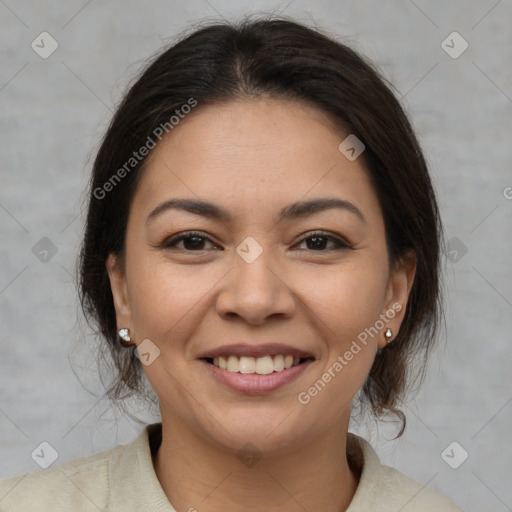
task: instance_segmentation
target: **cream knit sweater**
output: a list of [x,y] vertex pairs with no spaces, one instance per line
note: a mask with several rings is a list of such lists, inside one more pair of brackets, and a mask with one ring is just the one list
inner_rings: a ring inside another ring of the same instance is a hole
[[[154,471],[151,450],[158,446],[161,435],[161,424],[157,423],[146,427],[140,435],[132,442],[98,454],[73,460],[52,468],[0,481],[0,512],[176,512],[164,493]],[[350,463],[363,466],[357,491],[346,512],[461,512],[461,510],[437,493],[419,484],[392,468],[382,465],[372,447],[362,438],[348,434],[348,451]],[[364,460],[358,461],[350,454],[361,453]]]

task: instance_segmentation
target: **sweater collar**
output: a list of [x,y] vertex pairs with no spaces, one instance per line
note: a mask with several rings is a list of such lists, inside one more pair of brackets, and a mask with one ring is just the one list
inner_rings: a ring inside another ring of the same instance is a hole
[[[110,487],[112,491],[113,512],[139,512],[143,510],[150,510],[156,512],[176,512],[164,492],[154,470],[152,455],[156,454],[161,442],[162,436],[161,423],[155,423],[147,426],[135,440],[129,444],[120,446],[114,449],[109,462]],[[346,512],[357,512],[366,508],[369,503],[373,503],[379,483],[379,470],[381,466],[378,456],[368,442],[359,436],[349,433],[347,439],[347,453],[349,462],[352,468],[360,474],[359,484],[352,501]]]
[[152,450],[156,452],[161,440],[161,423],[156,423],[147,426],[133,442],[115,449],[110,461],[109,473],[112,492],[112,502],[116,505],[112,512],[137,512],[148,510],[159,512],[176,512],[164,492],[155,473],[152,458]]

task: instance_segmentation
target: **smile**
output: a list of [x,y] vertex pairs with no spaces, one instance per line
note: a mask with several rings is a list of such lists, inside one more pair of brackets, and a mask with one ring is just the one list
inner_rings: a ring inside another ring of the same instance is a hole
[[280,372],[298,365],[305,360],[291,355],[267,355],[260,357],[255,357],[245,356],[239,357],[235,355],[231,355],[227,357],[218,357],[207,360],[213,365],[223,370],[234,373],[266,375],[276,372]]
[[[216,382],[236,392],[252,395],[266,394],[280,389],[290,384],[300,377],[313,362],[314,358],[301,358],[290,356],[277,355],[257,357],[243,356],[239,358],[235,356],[222,357],[223,362],[221,363],[219,358],[200,360],[206,369]],[[221,368],[219,364],[225,364],[226,368]],[[218,366],[213,362],[217,360]],[[263,361],[258,364],[258,359]],[[272,371],[269,370],[272,363]],[[268,373],[258,373],[264,371]]]

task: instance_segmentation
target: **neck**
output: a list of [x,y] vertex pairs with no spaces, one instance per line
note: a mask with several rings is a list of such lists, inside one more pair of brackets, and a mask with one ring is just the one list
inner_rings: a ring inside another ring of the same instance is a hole
[[242,508],[248,511],[266,510],[270,512],[316,510],[327,512],[342,512],[348,508],[358,485],[358,478],[350,469],[346,454],[346,448],[348,421],[344,421],[343,428],[338,424],[323,436],[268,454],[259,454],[254,458],[244,458],[238,453],[217,445],[175,422],[167,422],[162,415],[162,443],[154,459],[155,472],[168,499],[177,510],[204,512],[237,512]]

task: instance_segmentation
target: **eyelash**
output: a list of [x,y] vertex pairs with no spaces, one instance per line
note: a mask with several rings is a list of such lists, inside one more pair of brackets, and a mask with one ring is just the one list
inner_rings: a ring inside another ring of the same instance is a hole
[[[297,245],[311,238],[324,238],[334,243],[335,247],[330,249],[317,250],[309,249],[313,252],[327,252],[341,250],[352,249],[349,243],[342,239],[322,231],[314,231],[302,236],[298,241]],[[217,245],[201,232],[191,231],[179,234],[169,238],[164,241],[161,247],[165,249],[174,249],[178,243],[189,238],[199,238],[209,242],[215,245]],[[188,252],[199,252],[206,249],[192,250],[186,250],[185,248],[181,249]],[[293,249],[297,251],[301,249]]]

